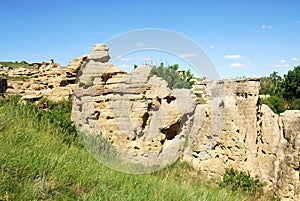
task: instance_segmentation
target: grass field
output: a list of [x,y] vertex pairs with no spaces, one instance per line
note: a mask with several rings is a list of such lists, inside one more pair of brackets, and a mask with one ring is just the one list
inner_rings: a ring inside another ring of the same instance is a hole
[[211,200],[220,201],[249,200],[250,197],[218,187],[217,183],[212,182],[208,183],[201,182],[199,173],[194,171],[188,164],[179,162],[159,172],[140,175],[127,174],[114,171],[98,163],[82,146],[69,119],[70,111],[70,105],[66,103],[57,105],[50,105],[50,112],[46,112],[32,104],[22,105],[17,104],[18,99],[12,98],[8,101],[0,101],[0,200],[118,200],[158,200],[186,200],[190,201],[197,200]]

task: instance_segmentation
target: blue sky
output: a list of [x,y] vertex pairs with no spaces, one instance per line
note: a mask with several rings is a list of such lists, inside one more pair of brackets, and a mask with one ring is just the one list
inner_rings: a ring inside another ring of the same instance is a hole
[[[75,57],[89,53],[95,43],[102,43],[115,35],[135,29],[150,28],[159,28],[171,30],[183,34],[197,43],[208,55],[214,63],[221,77],[230,77],[245,76],[249,77],[269,75],[273,71],[277,71],[282,75],[295,66],[300,65],[300,17],[299,13],[300,5],[300,0],[252,0],[247,1],[195,0],[176,1],[167,0],[137,1],[131,0],[123,1],[109,0],[111,1],[91,0],[82,1],[72,0],[2,0],[0,14],[0,61],[20,61],[25,60],[31,62],[49,61],[51,59],[66,66]],[[145,62],[150,59],[145,54]],[[157,58],[151,58],[155,63]],[[138,55],[140,59],[144,55]],[[123,65],[127,65],[125,60]]]

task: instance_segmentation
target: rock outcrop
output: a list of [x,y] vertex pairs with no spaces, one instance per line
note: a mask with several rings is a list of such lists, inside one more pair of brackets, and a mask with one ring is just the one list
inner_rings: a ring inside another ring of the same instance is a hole
[[183,146],[189,123],[196,104],[196,97],[191,90],[184,89],[180,89],[172,91],[167,86],[167,82],[158,77],[150,75],[151,67],[147,66],[143,66],[139,67],[129,74],[108,63],[108,49],[103,45],[95,45],[93,52],[89,55],[82,69],[78,82],[78,87],[74,92],[73,110],[72,117],[79,127],[86,135],[93,134],[99,134],[110,142],[117,151],[122,159],[130,164],[141,164],[145,166],[142,172],[146,171],[150,171],[154,168],[162,168],[179,159],[183,150]]
[[[38,100],[43,97],[56,101],[73,97],[72,118],[82,134],[83,141],[91,153],[109,152],[109,157],[95,157],[111,167],[122,171],[138,173],[157,170],[177,160],[181,157],[203,173],[208,178],[221,179],[226,167],[250,172],[252,176],[258,175],[260,179],[268,184],[282,200],[300,200],[300,111],[289,110],[279,115],[275,114],[267,105],[259,105],[259,94],[259,79],[252,78],[242,79],[228,79],[216,81],[204,80],[197,80],[193,90],[181,89],[170,90],[165,80],[151,75],[149,66],[143,66],[139,67],[129,74],[109,63],[109,57],[108,48],[104,45],[95,45],[91,54],[78,57],[71,62],[67,68],[53,62],[49,63],[38,64],[31,68],[16,68],[12,69],[2,68],[0,75],[9,78],[5,94],[18,94],[23,96],[22,100]],[[147,168],[137,169],[125,164],[142,164]],[[105,140],[98,145],[92,136],[99,136]],[[201,97],[206,104],[197,103],[196,96]],[[5,81],[1,81],[0,87],[6,87]],[[127,163],[120,163],[119,159]]]
[[[197,104],[195,109],[195,99],[190,90],[171,90],[167,88],[167,83],[161,79],[150,75],[150,68],[146,66],[140,67],[128,74],[108,63],[109,56],[107,47],[98,44],[82,66],[73,104],[73,118],[83,132],[93,135],[100,135],[112,143],[119,152],[126,153],[125,160],[132,162],[140,163],[150,166],[158,164],[164,166],[168,162],[177,160],[184,150],[183,159],[187,161],[209,178],[221,179],[227,167],[250,172],[253,177],[257,175],[270,187],[275,190],[276,194],[284,200],[299,200],[299,179],[300,111],[287,111],[279,115],[273,113],[267,105],[259,105],[259,79],[254,78],[240,79],[228,79],[217,81],[206,81],[197,83],[193,90],[207,102],[207,104]],[[185,139],[186,149],[182,148]]]
[[[194,116],[194,124],[190,136],[188,148],[185,150],[184,159],[189,162],[196,168],[204,173],[209,178],[221,179],[226,167],[244,171],[249,171],[253,177],[258,175],[262,181],[266,182],[269,187],[273,188],[278,196],[285,200],[299,200],[300,196],[299,187],[299,175],[300,111],[287,111],[279,115],[275,114],[267,105],[258,106],[259,96],[259,79],[233,79],[207,83],[208,88],[222,88],[224,94],[212,93],[212,102],[209,104],[197,106]],[[211,103],[223,96],[224,103],[218,109]],[[214,114],[213,110],[220,111]],[[216,130],[219,125],[222,129]],[[219,117],[219,121],[214,120]]]
[[8,95],[12,94],[16,94],[24,96],[24,100],[31,96],[38,97],[46,97],[52,101],[56,101],[70,99],[72,95],[72,91],[75,86],[75,82],[77,77],[77,74],[84,60],[88,56],[82,56],[73,60],[67,67],[63,67],[59,64],[51,62],[49,63],[36,64],[31,68],[24,68],[20,67],[9,70],[1,71],[1,74],[6,77],[8,77],[8,88],[6,92]]

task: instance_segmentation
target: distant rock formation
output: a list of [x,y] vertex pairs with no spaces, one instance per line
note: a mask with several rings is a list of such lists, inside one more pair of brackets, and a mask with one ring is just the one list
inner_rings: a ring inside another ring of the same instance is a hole
[[53,101],[57,101],[69,99],[72,95],[72,91],[75,86],[75,82],[77,77],[77,73],[81,67],[83,60],[88,56],[82,56],[75,59],[69,64],[67,68],[63,67],[59,64],[52,62],[48,63],[36,64],[31,68],[14,68],[10,70],[1,71],[1,75],[8,77],[8,88],[6,92],[8,94],[17,94],[23,96],[23,100],[37,100],[43,97],[47,97],[49,99]]

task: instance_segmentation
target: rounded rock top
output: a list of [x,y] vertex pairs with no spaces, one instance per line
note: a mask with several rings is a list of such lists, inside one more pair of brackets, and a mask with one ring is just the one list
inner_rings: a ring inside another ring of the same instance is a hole
[[95,44],[93,50],[94,51],[108,51],[108,47],[104,44]]

